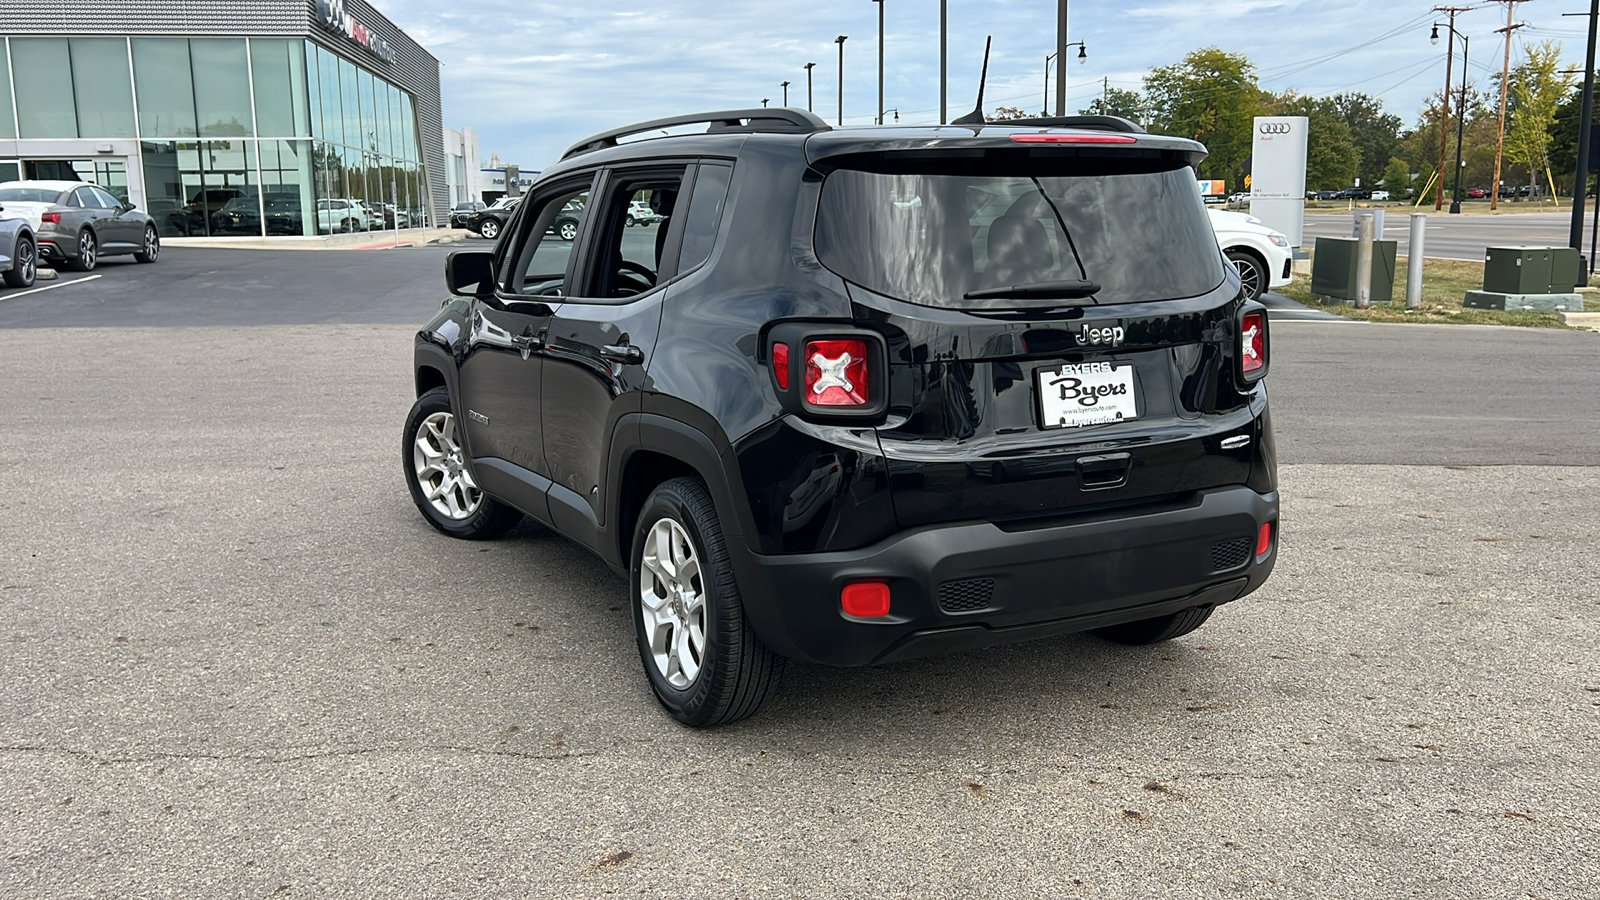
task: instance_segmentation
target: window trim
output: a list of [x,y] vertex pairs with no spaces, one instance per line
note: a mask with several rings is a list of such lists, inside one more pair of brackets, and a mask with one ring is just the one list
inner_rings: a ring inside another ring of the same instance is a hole
[[679,200],[691,195],[698,160],[691,158],[653,158],[602,167],[596,188],[591,192],[591,198],[600,198],[601,216],[585,216],[584,228],[578,239],[584,244],[574,250],[580,255],[578,280],[572,282],[575,290],[566,298],[571,302],[593,305],[620,306],[651,298],[677,278],[676,259],[681,244],[684,216],[676,215],[669,217],[668,232],[662,247],[662,264],[657,272],[657,282],[647,291],[625,297],[592,297],[591,292],[596,276],[593,266],[598,263],[598,236],[607,225],[598,224],[606,218],[613,192],[620,183],[637,180],[659,174],[664,177],[681,174]]
[[[531,260],[530,256],[544,236],[539,234],[536,241],[531,238],[536,218],[527,211],[531,208],[542,209],[556,198],[587,184],[591,200],[596,194],[596,185],[600,180],[600,170],[589,169],[535,188],[520,202],[503,232],[512,239],[502,241],[495,251],[496,271],[504,274],[497,281],[494,295],[502,304],[564,302],[569,295],[566,291],[559,297],[542,297],[524,294],[512,289],[513,279],[521,279],[526,273],[517,271],[516,264]],[[590,228],[591,216],[582,217],[568,262],[564,282],[569,287],[573,285]]]

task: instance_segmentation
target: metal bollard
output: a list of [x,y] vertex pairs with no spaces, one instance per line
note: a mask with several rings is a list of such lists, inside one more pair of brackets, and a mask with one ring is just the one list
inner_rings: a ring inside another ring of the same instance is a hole
[[1356,309],[1369,309],[1371,304],[1371,291],[1374,231],[1374,220],[1370,217],[1362,217],[1358,222],[1357,228],[1358,238],[1357,246],[1356,299]]
[[1410,215],[1410,230],[1408,250],[1408,260],[1406,290],[1406,310],[1418,310],[1421,306],[1423,279],[1424,242],[1426,222],[1426,214],[1415,213]]

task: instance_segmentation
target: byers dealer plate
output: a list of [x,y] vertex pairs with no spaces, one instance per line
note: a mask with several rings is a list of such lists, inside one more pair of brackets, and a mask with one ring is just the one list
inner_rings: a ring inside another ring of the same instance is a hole
[[1062,366],[1058,369],[1037,369],[1042,428],[1078,427],[1128,421],[1139,417],[1134,386],[1134,366],[1129,363],[1098,362]]

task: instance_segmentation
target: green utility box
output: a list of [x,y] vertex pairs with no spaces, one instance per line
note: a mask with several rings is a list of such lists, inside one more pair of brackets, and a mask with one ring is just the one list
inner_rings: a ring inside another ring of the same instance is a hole
[[1550,293],[1571,293],[1576,286],[1585,284],[1587,280],[1583,271],[1583,262],[1578,250],[1568,247],[1552,248],[1552,269]]
[[[1483,289],[1488,292],[1519,295],[1551,293],[1553,250],[1547,247],[1489,247],[1486,251]],[[1576,262],[1569,271],[1576,272]],[[1565,290],[1572,289],[1570,283]]]
[[[1357,301],[1357,239],[1341,237],[1318,237],[1314,246],[1311,289],[1313,294],[1323,298],[1352,302]],[[1374,240],[1371,279],[1371,302],[1392,302],[1396,267],[1397,242],[1393,240]]]

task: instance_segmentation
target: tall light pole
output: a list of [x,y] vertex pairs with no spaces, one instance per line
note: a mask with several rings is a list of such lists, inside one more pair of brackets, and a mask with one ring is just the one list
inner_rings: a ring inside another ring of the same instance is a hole
[[807,92],[808,102],[807,107],[808,111],[813,111],[813,88],[812,71],[816,64],[815,62],[809,62],[804,66],[807,77]]
[[878,51],[878,109],[877,122],[882,125],[884,114],[884,75],[885,19],[885,0],[872,0],[879,8]]
[[1065,116],[1066,96],[1066,57],[1068,22],[1068,0],[1059,0],[1058,15],[1058,28],[1056,46],[1057,80],[1056,101],[1056,115]]
[[[1443,206],[1444,179],[1443,172],[1446,161],[1449,108],[1449,96],[1451,89],[1454,38],[1457,33],[1453,26],[1457,13],[1468,11],[1470,7],[1437,7],[1432,11],[1448,13],[1449,19],[1450,42],[1448,47],[1445,85],[1441,100],[1440,144],[1438,157],[1435,209],[1440,210]],[[1438,26],[1436,23],[1429,40],[1436,44],[1438,36]]]
[[1589,15],[1587,54],[1581,105],[1576,166],[1576,174],[1569,246],[1581,250],[1582,236],[1582,221],[1586,200],[1588,171],[1587,170],[1593,109],[1593,88],[1595,69],[1597,24],[1600,20],[1600,0],[1592,0]]
[[948,33],[947,0],[941,0],[940,5],[940,92],[941,124],[946,124],[948,120],[947,95]]
[[783,97],[782,105],[787,108],[789,106],[788,97],[788,89],[791,81],[785,81],[781,82]]
[[1050,108],[1049,99],[1049,87],[1050,63],[1056,58],[1056,54],[1051,54],[1045,57],[1044,70],[1044,98],[1043,103],[1042,116],[1048,117]]
[[[1459,214],[1461,210],[1461,159],[1464,130],[1465,106],[1467,95],[1467,56],[1469,48],[1469,38],[1455,30],[1452,24],[1442,26],[1450,30],[1452,50],[1454,38],[1459,37],[1463,42],[1463,68],[1461,96],[1457,111],[1458,129],[1455,182],[1450,210],[1450,214]],[[1441,23],[1434,23],[1429,42],[1437,44],[1439,38],[1438,29]],[[1443,154],[1441,154],[1440,176],[1438,189],[1442,193],[1443,185],[1442,168]],[[1447,106],[1449,89],[1447,84],[1445,102]],[[1442,195],[1436,208],[1442,207]],[[1440,131],[1444,132],[1443,123]],[[1494,187],[1498,192],[1498,184]]]
[[844,45],[849,36],[840,34],[836,39],[839,54],[838,73],[838,123],[842,128],[843,122],[843,99],[844,69]]

